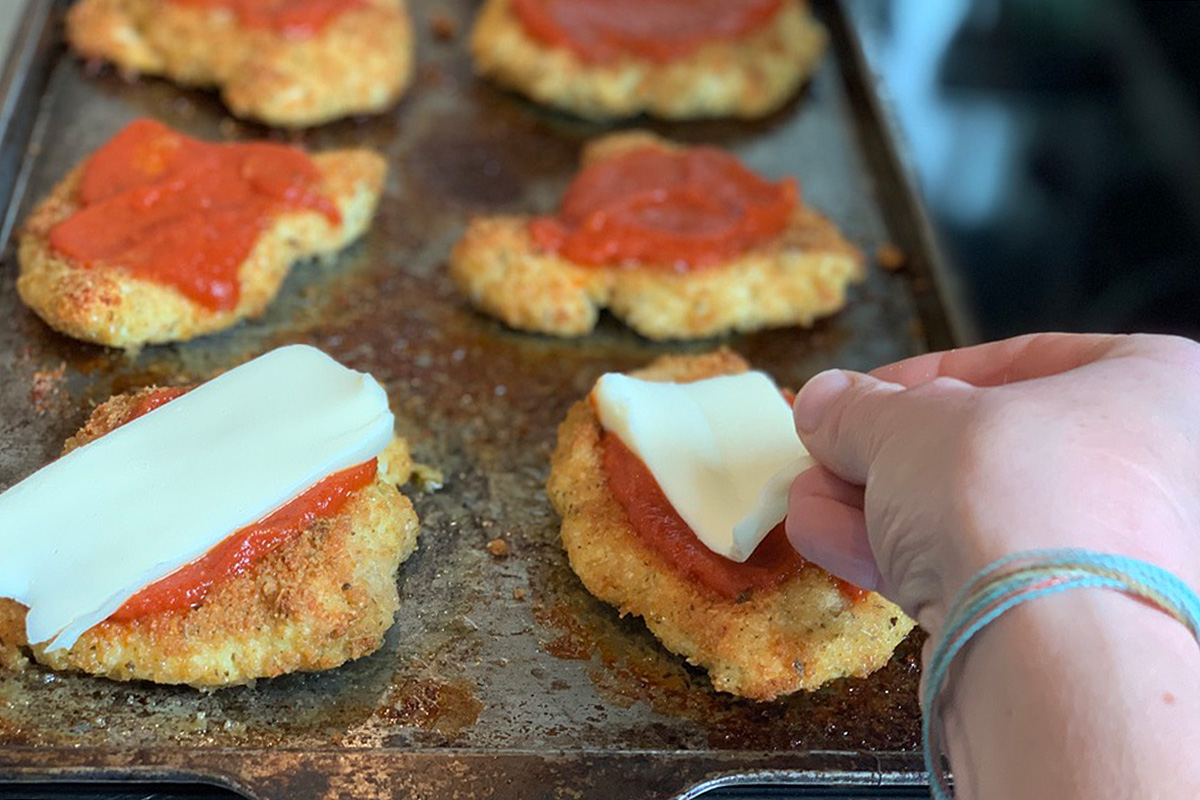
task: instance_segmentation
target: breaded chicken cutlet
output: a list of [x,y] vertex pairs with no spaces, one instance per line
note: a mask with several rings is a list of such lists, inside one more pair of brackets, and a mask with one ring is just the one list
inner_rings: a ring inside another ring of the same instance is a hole
[[783,105],[813,73],[827,43],[824,29],[813,19],[802,0],[786,0],[765,26],[732,40],[712,41],[665,64],[633,54],[621,54],[606,63],[589,63],[567,47],[549,45],[532,36],[512,9],[512,0],[486,0],[471,33],[470,46],[477,73],[540,102],[587,118],[603,120],[647,114],[667,119],[683,119],[726,116],[748,118],[765,116]]
[[277,294],[293,263],[304,258],[331,256],[363,235],[369,226],[383,189],[387,162],[370,150],[346,150],[316,154],[311,157],[320,177],[319,192],[338,211],[337,221],[314,209],[284,209],[274,214],[237,270],[238,300],[232,307],[214,309],[196,301],[172,286],[135,276],[118,263],[85,265],[52,247],[50,236],[53,229],[80,209],[79,188],[83,167],[77,167],[38,205],[23,227],[18,250],[19,270],[17,289],[22,301],[53,329],[80,340],[134,350],[144,345],[187,340],[231,327],[241,320],[261,315]]
[[[799,690],[813,690],[835,678],[867,675],[883,666],[914,624],[898,607],[875,593],[849,596],[827,572],[809,563],[773,587],[755,589],[745,598],[727,599],[686,575],[643,540],[630,523],[628,515],[610,489],[603,459],[601,423],[587,399],[575,403],[560,427],[548,482],[549,497],[562,518],[561,535],[571,566],[589,592],[626,614],[638,615],[667,649],[706,669],[716,689],[764,702]],[[738,356],[725,351],[698,356],[668,356],[631,375],[649,380],[684,382],[747,371],[748,365]]]
[[[397,488],[411,477],[414,467],[405,441],[397,436],[380,456],[376,480],[355,493],[337,515],[313,520],[299,535],[275,548],[246,570],[216,583],[198,608],[159,611],[126,621],[107,620],[86,631],[71,648],[46,652],[44,645],[28,647],[25,637],[25,606],[0,597],[0,666],[19,666],[24,651],[52,669],[83,672],[116,680],[145,680],[167,684],[184,684],[207,690],[239,685],[292,672],[329,669],[378,650],[400,604],[396,580],[398,567],[416,548],[419,522],[410,502]],[[64,447],[64,455],[127,422],[154,388],[116,396],[96,408],[87,423]]]
[[122,71],[166,77],[185,86],[218,88],[224,102],[235,115],[282,127],[307,127],[351,115],[379,112],[393,105],[410,83],[414,56],[411,24],[403,0],[362,0],[308,35],[243,24],[233,10],[165,0],[82,0],[70,8],[66,22],[67,40],[83,58],[113,62]]
[[[715,266],[683,272],[634,265],[596,266],[575,263],[560,254],[541,250],[530,233],[528,216],[475,217],[452,252],[449,264],[452,277],[473,306],[515,328],[567,337],[590,333],[605,308],[643,336],[654,339],[684,339],[791,325],[809,326],[818,318],[835,312],[843,307],[848,286],[862,279],[865,267],[860,251],[844,239],[831,221],[799,202],[783,231],[777,236]],[[680,147],[646,132],[628,132],[609,135],[589,143],[583,151],[583,167],[648,146],[679,152]]]

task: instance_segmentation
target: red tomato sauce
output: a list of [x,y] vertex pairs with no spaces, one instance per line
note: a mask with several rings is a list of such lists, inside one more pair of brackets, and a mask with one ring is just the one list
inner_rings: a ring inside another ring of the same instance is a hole
[[603,461],[610,489],[627,514],[633,528],[645,543],[681,572],[725,598],[733,600],[746,597],[751,592],[778,584],[808,564],[789,544],[782,523],[772,530],[746,562],[739,563],[716,554],[703,545],[691,529],[675,510],[644,463],[615,435],[605,431],[602,439]]
[[364,0],[172,0],[175,4],[210,9],[226,9],[236,15],[239,23],[245,27],[269,30],[291,38],[307,38],[318,34],[336,17],[348,10],[365,6]]
[[[332,517],[342,510],[353,494],[371,483],[377,474],[377,460],[373,459],[363,464],[334,473],[263,519],[235,532],[203,556],[139,591],[108,618],[117,622],[131,621],[146,615],[195,607],[201,605],[213,587],[248,570],[273,550],[297,537],[317,519]],[[122,422],[124,424],[185,393],[186,389],[164,389],[146,396]]]
[[209,310],[234,309],[240,297],[238,269],[271,219],[283,210],[315,210],[336,223],[341,217],[333,203],[319,192],[321,176],[311,158],[297,148],[267,143],[214,144],[189,138],[149,119],[131,123],[88,159],[83,168],[78,191],[79,209],[50,230],[51,247],[86,267],[105,266],[120,267],[133,276],[170,286]]
[[783,0],[512,0],[512,10],[530,37],[548,46],[567,48],[587,63],[608,63],[622,56],[638,57],[658,63],[666,63],[687,56],[709,42],[736,39],[766,26],[783,6]]
[[712,147],[697,147],[675,152],[650,146],[599,161],[581,171],[568,188],[557,216],[533,218],[528,227],[535,244],[544,251],[557,253],[573,262],[593,266],[631,265],[685,271],[721,264],[775,237],[786,228],[799,201],[799,190],[794,178],[771,183],[751,172],[732,156]]
[[190,389],[182,387],[161,387],[155,389],[139,398],[137,402],[129,409],[121,419],[118,426],[126,424],[179,397],[186,393]]
[[835,576],[831,575],[831,578],[838,589],[848,601],[852,604],[860,602],[867,598],[870,592],[849,582]]

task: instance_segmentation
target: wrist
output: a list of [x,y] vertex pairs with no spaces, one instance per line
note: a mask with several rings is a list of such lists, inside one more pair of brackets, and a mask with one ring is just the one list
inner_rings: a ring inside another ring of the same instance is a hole
[[[1154,529],[1154,536],[1145,534],[1146,525],[1118,526],[1107,520],[1097,520],[1091,526],[1081,526],[1077,513],[1071,525],[1031,527],[1027,521],[1013,520],[1003,524],[995,523],[986,527],[963,523],[959,535],[948,537],[938,557],[942,568],[942,581],[926,618],[919,620],[932,637],[940,634],[942,622],[955,597],[966,584],[988,567],[1017,554],[1053,551],[1079,551],[1097,556],[1131,559],[1155,566],[1173,575],[1194,592],[1200,593],[1200,553],[1195,546],[1196,534],[1180,525],[1163,523]],[[1085,596],[1094,597],[1098,603],[1105,593],[1088,592]],[[1135,607],[1145,605],[1134,599]]]
[[1080,589],[1039,598],[1009,610],[984,628],[954,664],[942,693],[940,708],[960,799],[984,795],[1034,797],[1147,796],[1155,785],[1200,787],[1200,770],[1189,757],[1200,744],[1200,683],[1200,651],[1187,627],[1155,607],[1120,593],[1097,589]]

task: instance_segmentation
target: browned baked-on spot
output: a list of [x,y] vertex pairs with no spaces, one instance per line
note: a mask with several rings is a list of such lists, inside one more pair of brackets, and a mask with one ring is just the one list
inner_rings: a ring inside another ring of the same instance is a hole
[[875,259],[879,266],[886,271],[893,272],[903,269],[907,264],[907,259],[903,251],[892,243],[884,243],[877,248],[875,254]]
[[459,23],[456,17],[442,9],[432,12],[429,20],[431,33],[440,41],[450,41],[456,39],[459,33]]

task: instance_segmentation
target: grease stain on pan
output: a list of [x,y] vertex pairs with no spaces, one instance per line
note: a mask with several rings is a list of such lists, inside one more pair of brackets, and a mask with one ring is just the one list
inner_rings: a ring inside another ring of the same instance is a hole
[[434,679],[414,680],[404,679],[396,682],[382,706],[374,713],[389,724],[430,730],[446,736],[455,736],[475,723],[484,707],[475,694],[475,687],[465,680],[445,681]]

